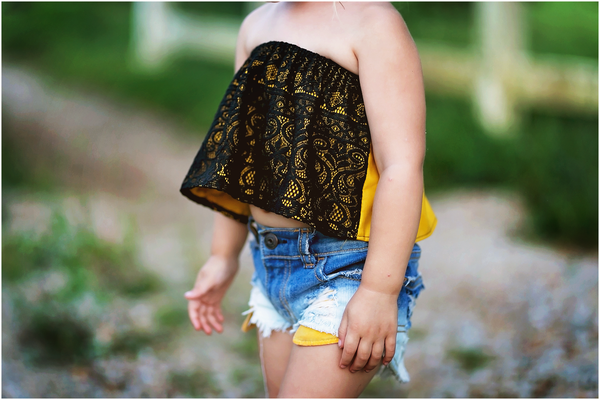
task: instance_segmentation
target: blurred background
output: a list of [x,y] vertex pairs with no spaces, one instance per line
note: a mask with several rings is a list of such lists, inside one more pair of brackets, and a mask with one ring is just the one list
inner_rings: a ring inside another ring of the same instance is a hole
[[[262,3],[52,3],[2,2],[2,397],[264,397],[255,333],[240,332],[252,268],[248,252],[244,249],[241,271],[225,301],[226,332],[208,337],[193,330],[187,319],[183,292],[191,288],[196,272],[208,255],[212,213],[179,195],[179,189],[233,73],[233,46],[242,17]],[[413,381],[404,386],[388,380],[373,380],[363,397],[598,397],[598,2],[458,3],[393,3],[402,14],[421,53],[427,96],[426,191],[439,220],[435,235],[422,242],[421,272],[426,286],[416,308],[405,360]]]

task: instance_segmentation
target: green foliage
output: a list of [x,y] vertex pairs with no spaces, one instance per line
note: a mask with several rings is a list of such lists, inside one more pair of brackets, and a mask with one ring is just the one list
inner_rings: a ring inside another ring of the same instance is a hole
[[598,2],[530,2],[524,3],[530,41],[529,45],[532,52],[573,55],[594,58],[598,58]]
[[488,354],[482,348],[455,348],[448,352],[447,356],[457,362],[462,369],[466,372],[471,373],[477,370],[485,367],[494,360],[494,357]]
[[256,331],[252,331],[241,335],[241,340],[232,343],[232,348],[235,354],[239,355],[244,361],[241,365],[233,369],[230,374],[231,380],[235,385],[243,389],[246,397],[265,397],[264,390],[262,372],[260,367],[261,363],[259,355],[258,340],[256,335]]
[[186,325],[189,325],[188,312],[183,304],[179,307],[171,305],[164,306],[163,308],[159,309],[156,315],[156,318],[159,325],[165,327],[178,327]]
[[24,234],[4,237],[2,257],[3,265],[2,272],[3,284],[20,281],[29,278],[36,272],[55,271],[64,272],[68,277],[68,281],[64,288],[55,295],[68,301],[77,298],[89,290],[105,294],[116,293],[132,297],[138,297],[158,290],[161,286],[157,277],[143,270],[135,258],[135,248],[131,246],[117,245],[101,240],[91,230],[71,226],[63,215],[55,213],[49,230],[38,237],[28,234]]
[[410,330],[409,335],[411,342],[422,340],[426,337],[427,337],[428,333],[425,329],[417,327],[412,327]]
[[246,3],[242,2],[216,2],[181,2],[173,3],[175,7],[184,12],[188,12],[194,14],[198,14],[204,16],[210,15],[211,16],[221,16],[236,17],[240,19],[240,23],[247,11]]
[[55,301],[48,304],[35,305],[24,317],[19,334],[19,343],[24,349],[23,353],[28,361],[37,365],[69,365],[73,364],[84,365],[90,363],[96,354],[93,339],[93,330],[91,326],[75,316],[72,310],[58,306]]
[[[122,47],[127,44],[128,24],[131,3],[95,3],[77,2],[73,3],[41,2],[30,3],[12,2],[2,2],[2,38],[3,52],[22,56],[29,55],[46,55],[51,54],[55,57],[59,57],[66,60],[79,57],[75,49],[83,43],[97,48],[111,46],[118,44]],[[71,53],[56,54],[56,50],[71,50]]]
[[504,184],[509,180],[517,166],[514,151],[514,143],[487,135],[476,121],[470,103],[465,100],[443,98],[427,93],[427,138],[426,161],[424,165],[424,176],[427,190],[434,191],[458,186],[469,187],[478,187]]
[[524,197],[528,210],[530,230],[529,234],[544,240],[590,249],[596,248],[598,237],[598,117],[562,117],[534,111],[523,114],[523,125],[509,137],[496,138],[485,133],[475,120],[471,106],[465,101],[446,99],[427,94],[427,150],[424,171],[426,186],[429,193],[454,187],[466,187],[499,186],[517,189]]
[[588,118],[560,117],[535,112],[530,114],[519,137],[517,147],[520,157],[520,172],[517,178],[517,186],[525,198],[529,211],[529,217],[536,235],[546,240],[552,240],[587,248],[595,248],[598,242],[598,118]]
[[473,40],[471,26],[473,22],[472,3],[464,2],[396,2],[392,3],[401,14],[413,37],[417,41],[421,39],[434,41],[449,44],[456,47],[466,47],[470,46]]
[[106,349],[102,349],[104,353],[112,355],[123,354],[131,356],[135,356],[142,350],[149,347],[155,348],[159,347],[161,343],[166,343],[168,338],[166,333],[158,331],[158,332],[143,331],[137,330],[125,330],[116,335]]
[[244,365],[237,366],[230,372],[230,381],[239,388],[240,388],[242,393],[247,397],[265,397],[263,380],[260,362]]
[[177,397],[184,396],[194,398],[212,398],[222,396],[222,392],[210,371],[204,370],[198,370],[190,372],[172,372],[169,377],[169,397]]
[[97,319],[107,308],[110,301],[116,296],[135,298],[149,294],[162,287],[156,276],[143,270],[134,257],[135,247],[129,237],[122,246],[98,239],[88,228],[72,226],[62,214],[55,212],[48,230],[42,234],[27,233],[3,235],[2,268],[3,288],[12,294],[16,314],[15,318],[17,337],[27,361],[37,365],[57,365],[88,364],[95,358],[110,353],[132,354],[156,341],[166,342],[164,333],[128,331],[117,335],[111,342],[105,345],[96,342],[94,338]]
[[201,135],[211,122],[222,94],[232,78],[233,67],[188,57],[174,59],[161,73],[148,75],[134,69],[129,51],[130,33],[130,3],[3,3],[3,44],[6,59],[21,61],[42,69],[56,79],[97,91],[108,92],[123,98],[134,99],[141,106],[158,108],[178,118],[179,122],[200,130]]

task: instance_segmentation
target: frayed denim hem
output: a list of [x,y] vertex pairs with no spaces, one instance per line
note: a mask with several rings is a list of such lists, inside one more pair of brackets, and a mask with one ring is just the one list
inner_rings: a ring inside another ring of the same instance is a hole
[[249,305],[250,309],[241,314],[246,315],[252,313],[249,323],[251,324],[255,324],[263,338],[270,337],[272,331],[286,331],[293,326],[292,324],[280,316],[273,308],[271,304],[259,288],[253,285],[250,295]]
[[395,377],[400,383],[407,383],[410,381],[410,377],[404,363],[404,354],[408,340],[408,336],[406,332],[397,332],[396,349],[393,359],[388,365],[381,368],[377,375],[381,378]]

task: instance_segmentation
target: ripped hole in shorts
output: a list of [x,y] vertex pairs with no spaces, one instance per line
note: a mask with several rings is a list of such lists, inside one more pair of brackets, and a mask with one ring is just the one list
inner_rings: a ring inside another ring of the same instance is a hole
[[335,289],[325,287],[313,299],[309,300],[308,305],[301,316],[300,321],[295,324],[293,331],[295,331],[300,325],[337,336],[340,322],[337,317],[339,304],[336,297],[337,293]]

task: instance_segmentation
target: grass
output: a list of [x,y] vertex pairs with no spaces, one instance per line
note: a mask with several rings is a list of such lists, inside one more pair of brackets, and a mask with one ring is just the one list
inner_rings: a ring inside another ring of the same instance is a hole
[[35,305],[21,323],[18,339],[19,344],[23,348],[26,361],[39,366],[68,365],[85,365],[90,363],[96,355],[96,350],[94,344],[94,335],[93,328],[87,323],[76,317],[72,311],[62,305],[55,302],[50,302],[42,305]]
[[484,350],[480,348],[454,348],[449,351],[447,355],[448,357],[458,363],[458,364],[462,370],[468,373],[472,373],[477,370],[484,368],[494,360],[494,357],[490,355]]
[[2,269],[3,287],[11,295],[16,317],[7,323],[15,332],[26,361],[36,365],[55,365],[88,364],[96,358],[111,353],[135,353],[145,346],[164,341],[164,332],[147,332],[127,331],[120,336],[116,335],[110,343],[102,344],[95,342],[95,332],[100,320],[110,309],[110,305],[115,297],[138,299],[154,293],[163,286],[155,275],[143,269],[135,257],[135,244],[131,238],[126,238],[122,244],[109,243],[99,238],[85,226],[72,226],[60,211],[55,211],[48,229],[39,235],[29,232],[3,234]]
[[262,373],[260,363],[254,363],[250,364],[240,365],[233,368],[230,373],[230,381],[243,392],[245,397],[265,397]]
[[106,355],[112,356],[121,354],[133,357],[137,356],[138,353],[149,347],[155,349],[164,348],[168,340],[169,335],[165,330],[145,331],[131,329],[123,331],[118,334],[112,339],[110,344],[104,351]]
[[157,323],[161,326],[172,328],[175,328],[189,325],[188,312],[183,304],[179,307],[174,307],[171,305],[167,305],[159,309],[156,315]]
[[90,290],[100,292],[107,296],[114,294],[135,298],[155,292],[161,288],[160,282],[156,276],[144,270],[135,257],[135,245],[130,243],[132,239],[126,239],[124,244],[119,245],[102,240],[86,227],[72,227],[65,216],[55,211],[48,231],[37,237],[27,232],[15,235],[8,235],[3,238],[2,267],[3,285],[30,279],[35,274],[39,275],[47,271],[62,271],[68,276],[67,284],[53,296],[68,301],[78,298]]
[[194,398],[207,398],[222,397],[222,391],[212,375],[209,371],[202,369],[203,370],[190,371],[176,371],[169,374],[169,397],[178,397],[182,396]]

